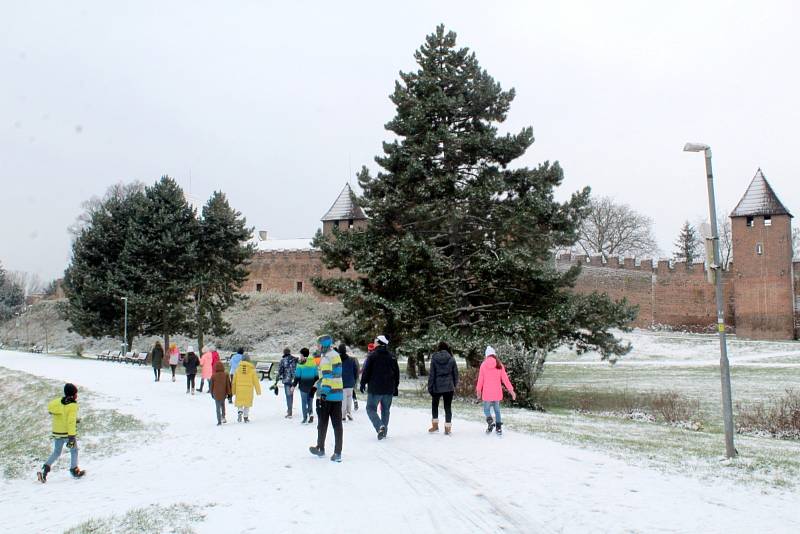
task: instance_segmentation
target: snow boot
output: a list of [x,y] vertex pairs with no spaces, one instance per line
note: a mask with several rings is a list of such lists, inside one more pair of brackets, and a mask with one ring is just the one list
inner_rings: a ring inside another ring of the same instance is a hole
[[353,419],[352,415],[348,414],[346,414],[346,417],[348,421],[353,421]]
[[331,456],[330,460],[334,462],[341,463],[342,460],[341,455],[340,453],[335,453]]
[[359,407],[358,402],[358,400],[354,398],[353,400],[354,404],[354,410],[357,411],[358,411]]
[[75,478],[80,478],[84,476],[86,472],[78,467],[76,467],[71,469],[70,468],[70,472],[74,479]]
[[249,422],[249,417],[244,417],[244,421],[245,423],[249,423],[250,421]]
[[439,431],[439,428],[438,423],[439,423],[438,419],[432,419],[432,423],[431,428],[427,429],[429,433],[435,433]]
[[500,422],[499,421],[496,425],[496,433],[498,436],[502,435],[502,423]]
[[325,455],[325,453],[324,449],[322,449],[316,446],[312,446],[310,447],[309,448],[309,452],[314,455],[320,457],[321,457]]
[[243,416],[243,412],[242,411],[238,411],[238,415],[237,422],[241,423],[242,421]]
[[378,440],[382,440],[386,437],[387,431],[387,430],[385,426],[381,426],[378,431],[377,436]]
[[486,418],[487,425],[486,433],[489,434],[494,430],[495,426],[494,419],[490,416]]
[[309,415],[308,422],[310,424],[314,422],[314,417],[313,415]]
[[47,476],[50,471],[50,466],[46,464],[44,464],[39,472],[37,472],[37,479],[42,483],[46,483]]
[[447,435],[451,435],[452,433],[451,429],[452,427],[452,423],[445,423],[445,427],[444,434]]

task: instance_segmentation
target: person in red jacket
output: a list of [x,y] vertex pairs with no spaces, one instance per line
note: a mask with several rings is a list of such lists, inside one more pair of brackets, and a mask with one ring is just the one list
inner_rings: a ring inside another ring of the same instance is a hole
[[[491,346],[487,346],[485,352],[485,359],[480,368],[476,388],[477,398],[483,401],[483,408],[487,424],[487,434],[495,429],[498,435],[502,434],[502,423],[500,409],[500,403],[503,399],[503,385],[509,392],[512,398],[516,400],[516,394],[502,363]],[[490,409],[494,409],[495,419],[491,417]]]

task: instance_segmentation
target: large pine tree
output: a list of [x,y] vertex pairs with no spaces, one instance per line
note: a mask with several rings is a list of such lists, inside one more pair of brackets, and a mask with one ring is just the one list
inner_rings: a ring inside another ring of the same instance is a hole
[[252,236],[252,228],[248,228],[245,220],[240,213],[231,207],[224,193],[215,191],[202,210],[198,248],[198,260],[192,292],[194,303],[194,317],[189,329],[189,333],[197,336],[198,348],[203,348],[205,334],[210,333],[218,337],[231,333],[230,325],[223,319],[222,312],[244,298],[237,292],[248,275],[247,266],[256,248],[249,241]]
[[613,302],[603,295],[578,295],[570,290],[580,270],[556,271],[551,251],[573,245],[589,200],[588,188],[573,194],[568,202],[555,202],[552,191],[564,180],[559,163],[543,163],[534,168],[509,166],[534,143],[531,127],[514,134],[499,134],[497,128],[506,118],[515,90],[506,91],[480,66],[473,52],[456,46],[456,35],[439,26],[415,54],[419,70],[401,74],[391,98],[397,115],[385,126],[396,138],[383,144],[383,155],[375,158],[382,171],[373,177],[365,167],[357,176],[364,195],[356,199],[370,217],[365,231],[334,231],[330,238],[320,233],[314,238],[328,267],[355,268],[360,278],[315,280],[320,292],[340,298],[361,340],[382,332],[409,357],[429,348],[437,339],[447,339],[475,364],[485,343],[507,338],[546,351],[568,342],[581,350],[595,347],[606,355],[627,350],[607,331],[612,327],[625,327],[636,313],[623,302]]

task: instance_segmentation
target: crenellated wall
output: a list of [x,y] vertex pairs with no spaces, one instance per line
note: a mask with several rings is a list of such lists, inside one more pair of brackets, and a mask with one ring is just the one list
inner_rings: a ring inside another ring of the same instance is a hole
[[[570,265],[581,264],[582,270],[575,287],[578,292],[600,291],[615,299],[627,298],[628,302],[639,306],[639,314],[634,325],[645,328],[663,326],[679,329],[702,331],[714,329],[716,322],[716,310],[715,287],[708,282],[703,264],[688,265],[683,262],[672,263],[666,260],[659,261],[654,265],[652,260],[646,259],[639,262],[632,258],[611,258],[605,263],[600,256],[589,257],[578,255],[562,254],[557,259],[558,269],[567,269]],[[725,298],[725,322],[730,328],[735,326],[733,279],[729,270],[723,273],[723,290]]]

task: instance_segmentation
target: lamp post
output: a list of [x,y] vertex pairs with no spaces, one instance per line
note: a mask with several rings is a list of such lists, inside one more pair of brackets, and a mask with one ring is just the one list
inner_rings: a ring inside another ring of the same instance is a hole
[[687,152],[704,152],[707,181],[708,198],[710,218],[711,236],[713,247],[713,264],[707,267],[714,270],[716,302],[717,308],[717,321],[720,344],[720,362],[723,416],[725,438],[726,458],[732,458],[736,456],[737,452],[734,446],[733,432],[734,432],[729,361],[727,354],[726,334],[724,320],[724,301],[722,285],[722,270],[719,237],[717,222],[711,158],[712,154],[710,146],[698,143],[686,143],[683,150]]
[[123,297],[121,298],[124,303],[124,338],[123,342],[124,354],[127,354],[127,350],[128,346],[127,345],[127,311],[128,297]]

